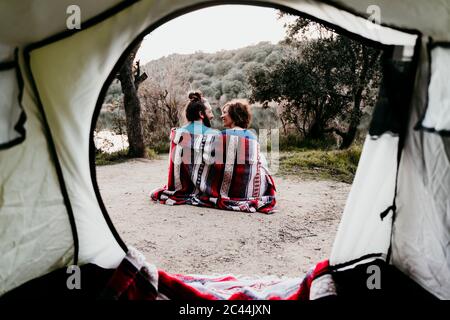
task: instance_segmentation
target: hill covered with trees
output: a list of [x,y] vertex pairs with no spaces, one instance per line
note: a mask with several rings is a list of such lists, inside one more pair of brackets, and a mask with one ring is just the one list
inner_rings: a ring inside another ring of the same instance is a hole
[[[145,145],[160,151],[167,150],[169,130],[184,123],[184,107],[187,101],[187,93],[191,90],[201,90],[210,102],[216,116],[212,124],[215,128],[222,129],[220,118],[220,107],[232,98],[247,98],[254,105],[251,127],[257,131],[261,129],[280,129],[280,147],[326,145],[347,149],[359,135],[362,123],[366,126],[375,104],[381,78],[380,63],[382,52],[335,33],[326,26],[298,17],[295,21],[286,25],[286,38],[278,44],[264,42],[234,50],[225,50],[214,53],[173,54],[150,62],[142,66],[131,58],[128,68],[134,74],[127,83],[134,82],[136,101],[140,103],[138,120],[142,128]],[[97,130],[108,129],[122,134],[131,130],[121,85],[125,78],[119,74],[122,81],[114,80],[107,93],[97,126]],[[311,31],[318,36],[311,37]]]
[[270,66],[279,62],[291,52],[292,48],[286,45],[275,45],[268,42],[262,42],[258,44],[234,50],[225,50],[214,53],[207,53],[199,52],[187,55],[174,54],[148,63],[143,67],[149,76],[150,80],[158,83],[163,87],[177,87],[176,91],[181,91],[185,93],[191,89],[200,89],[208,99],[216,101],[225,100],[229,100],[235,98],[249,98],[251,89],[247,80],[247,76],[256,68],[266,66]]
[[[197,52],[192,54],[175,54],[152,61],[141,67],[141,71],[146,73],[148,78],[139,85],[138,95],[141,103],[142,113],[141,121],[143,126],[145,143],[149,146],[161,151],[167,148],[168,133],[171,127],[175,127],[184,123],[183,110],[187,100],[187,93],[191,90],[201,90],[212,105],[215,116],[213,123],[214,127],[221,129],[220,108],[225,102],[235,98],[250,98],[252,89],[248,81],[249,75],[262,68],[268,68],[290,55],[294,51],[290,46],[281,44],[272,44],[268,42],[262,42],[254,45],[234,50],[225,50],[214,53]],[[125,113],[123,105],[123,95],[120,81],[114,80],[107,92],[97,125],[97,130],[110,130],[120,134],[126,134],[126,128]],[[275,106],[268,108],[254,108],[252,126],[256,131],[263,125],[270,128],[278,127],[279,120]]]

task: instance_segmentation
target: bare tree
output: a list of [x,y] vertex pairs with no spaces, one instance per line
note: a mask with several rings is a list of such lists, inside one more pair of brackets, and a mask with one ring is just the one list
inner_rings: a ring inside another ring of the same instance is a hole
[[146,73],[141,73],[140,63],[138,60],[134,65],[134,60],[141,43],[140,41],[137,46],[132,50],[121,68],[117,77],[121,83],[122,91],[124,95],[124,104],[126,119],[126,123],[129,146],[128,155],[131,157],[145,158],[147,156],[144,141],[143,131],[141,121],[141,106],[137,91],[138,93],[139,86],[147,77]]

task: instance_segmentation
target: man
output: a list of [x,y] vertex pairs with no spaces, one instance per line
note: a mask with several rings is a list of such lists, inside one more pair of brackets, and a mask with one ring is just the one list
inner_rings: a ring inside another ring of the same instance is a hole
[[179,129],[190,131],[190,133],[207,134],[216,134],[219,132],[211,128],[211,121],[214,117],[211,107],[207,99],[203,98],[200,91],[196,91],[189,93],[190,101],[186,107],[186,119],[190,122]]
[[212,108],[209,102],[206,98],[202,97],[202,102],[204,103],[206,110],[206,116],[209,120],[211,122],[213,120],[214,116],[212,109]]

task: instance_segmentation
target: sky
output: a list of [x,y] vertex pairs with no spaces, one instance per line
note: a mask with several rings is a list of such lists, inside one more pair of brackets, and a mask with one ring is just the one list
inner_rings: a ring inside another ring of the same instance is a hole
[[136,57],[143,64],[155,59],[175,53],[186,54],[200,51],[208,53],[239,48],[265,41],[276,43],[284,38],[284,31],[283,24],[291,18],[287,17],[280,20],[276,19],[278,10],[253,6],[231,5],[222,5],[198,10],[181,16],[164,24],[145,37]]

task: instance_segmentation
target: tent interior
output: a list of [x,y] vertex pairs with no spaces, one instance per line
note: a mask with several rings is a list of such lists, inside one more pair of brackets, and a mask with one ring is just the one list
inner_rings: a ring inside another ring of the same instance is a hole
[[[324,23],[356,39],[377,45],[384,50],[380,96],[374,112],[370,128],[329,260],[331,272],[338,285],[338,296],[388,298],[400,295],[428,298],[450,299],[450,91],[450,4],[445,0],[422,1],[352,0],[321,1],[317,0],[223,1],[180,0],[170,1],[120,1],[116,0],[88,1],[43,1],[38,4],[31,0],[17,2],[1,2],[0,10],[3,23],[14,28],[1,28],[0,36],[0,250],[0,295],[6,298],[40,297],[94,299],[124,258],[128,249],[113,226],[99,192],[96,177],[93,132],[108,85],[134,45],[155,28],[180,15],[205,7],[230,3],[272,7]],[[67,290],[67,269],[69,265],[78,265],[83,269],[82,290]],[[370,291],[367,286],[367,266],[376,265],[382,269],[383,289]],[[81,28],[68,30],[66,9],[75,2],[81,10]],[[371,5],[379,6],[382,24],[373,23],[368,9]]]

